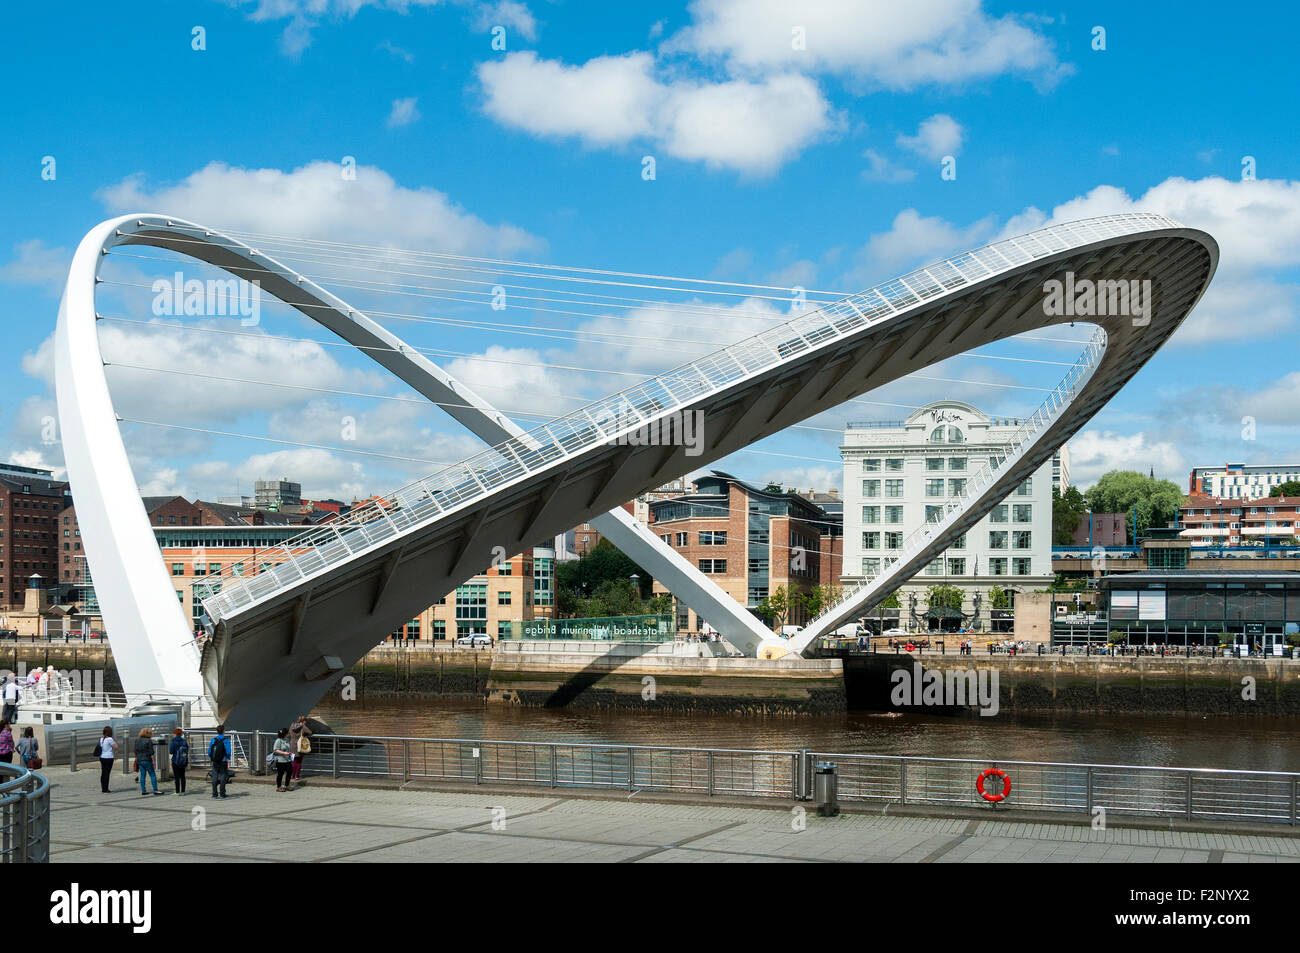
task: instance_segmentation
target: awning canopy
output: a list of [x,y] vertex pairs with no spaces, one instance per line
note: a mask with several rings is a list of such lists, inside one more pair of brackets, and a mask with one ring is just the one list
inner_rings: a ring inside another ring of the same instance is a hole
[[1213,536],[1217,537],[1221,536],[1225,537],[1231,534],[1227,528],[1204,527],[1202,528],[1186,528],[1179,533],[1180,537],[1194,537]]
[[1261,536],[1264,535],[1271,536],[1288,537],[1296,535],[1296,527],[1262,526],[1247,526],[1240,531],[1245,535]]

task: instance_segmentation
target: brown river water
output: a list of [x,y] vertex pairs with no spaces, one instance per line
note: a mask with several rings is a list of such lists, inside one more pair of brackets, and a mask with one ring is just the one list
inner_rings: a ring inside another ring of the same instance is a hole
[[1300,771],[1300,720],[1272,718],[1133,717],[1081,715],[950,717],[865,712],[786,718],[528,708],[477,701],[398,697],[351,702],[327,698],[314,712],[339,734],[517,741],[550,741],[780,750],[810,748],[823,752],[854,754],[861,753],[984,759]]

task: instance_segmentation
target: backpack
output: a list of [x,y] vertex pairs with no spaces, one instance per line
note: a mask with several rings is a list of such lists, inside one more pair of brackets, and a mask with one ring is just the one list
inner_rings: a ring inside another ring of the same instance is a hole
[[216,736],[209,745],[209,758],[214,767],[225,764],[227,757],[227,753],[225,747],[225,739],[221,736]]
[[175,765],[182,768],[188,766],[188,757],[189,747],[188,742],[182,738],[182,744],[178,748],[172,760]]

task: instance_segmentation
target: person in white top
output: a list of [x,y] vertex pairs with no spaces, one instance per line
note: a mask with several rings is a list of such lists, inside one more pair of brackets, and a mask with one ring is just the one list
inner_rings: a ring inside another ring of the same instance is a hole
[[2,690],[3,710],[0,717],[12,723],[16,718],[19,695],[19,687],[13,675],[9,675],[6,679]]
[[113,736],[111,727],[106,726],[96,748],[96,752],[101,764],[101,793],[111,793],[108,786],[117,748],[117,744]]

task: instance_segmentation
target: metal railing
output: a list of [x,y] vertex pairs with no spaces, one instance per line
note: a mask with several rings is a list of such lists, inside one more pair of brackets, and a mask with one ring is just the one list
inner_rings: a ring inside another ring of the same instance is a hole
[[0,785],[0,863],[45,863],[49,861],[50,827],[50,786],[45,777],[22,766],[0,763],[0,776],[5,779]]
[[[1092,814],[1097,807],[1113,814],[1296,824],[1300,774],[1281,772],[938,758],[779,750],[722,749],[554,742],[523,742],[316,734],[311,739],[313,752],[305,757],[302,776],[491,784],[534,785],[550,789],[570,787],[719,796],[800,799],[809,796],[813,762],[828,761],[837,765],[840,800],[950,807],[993,808],[979,797],[974,784],[982,771],[995,766],[1011,775],[1012,793],[1004,805],[1018,809]],[[235,733],[250,750],[249,765],[260,772],[275,735],[269,732]]]
[[942,294],[1015,269],[1026,263],[1089,243],[1145,230],[1182,227],[1170,218],[1147,213],[1129,213],[1052,226],[958,255],[797,317],[572,412],[359,507],[345,516],[288,541],[265,559],[279,564],[250,577],[240,576],[228,565],[216,580],[222,591],[203,600],[204,609],[214,622],[348,558],[373,549],[511,483],[603,444],[608,444],[669,411],[679,409],[706,395],[781,365],[789,359],[891,317]]

